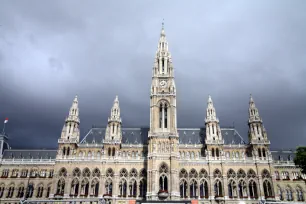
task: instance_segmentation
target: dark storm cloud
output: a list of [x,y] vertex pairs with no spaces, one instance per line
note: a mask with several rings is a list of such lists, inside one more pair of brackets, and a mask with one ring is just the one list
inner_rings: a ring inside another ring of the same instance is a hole
[[274,148],[290,148],[306,142],[306,81],[305,55],[306,49],[306,5],[305,1],[288,2],[284,1],[240,1],[220,3],[201,1],[118,1],[92,1],[88,2],[64,1],[30,1],[24,2],[7,1],[0,4],[0,65],[0,118],[10,117],[7,127],[12,147],[55,147],[65,118],[75,94],[79,96],[82,137],[93,124],[105,127],[115,95],[119,95],[123,126],[149,126],[149,93],[151,81],[151,71],[160,31],[162,18],[165,18],[165,28],[175,69],[178,103],[178,125],[182,127],[203,127],[208,94],[212,95],[221,126],[231,126],[234,122],[237,129],[243,137],[247,139],[248,102],[250,93],[252,93]]

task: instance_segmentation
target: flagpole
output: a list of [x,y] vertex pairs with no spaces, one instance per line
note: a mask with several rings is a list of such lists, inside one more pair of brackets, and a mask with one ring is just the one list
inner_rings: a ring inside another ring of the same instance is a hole
[[4,122],[3,131],[2,131],[4,135],[5,133],[5,126],[6,122],[5,124]]

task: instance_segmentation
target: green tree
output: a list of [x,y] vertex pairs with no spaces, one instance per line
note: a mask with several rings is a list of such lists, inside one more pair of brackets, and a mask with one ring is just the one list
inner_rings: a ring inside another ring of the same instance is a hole
[[296,155],[294,160],[295,164],[295,165],[299,166],[302,170],[302,173],[306,174],[306,146],[300,146],[302,147],[298,147],[296,151]]

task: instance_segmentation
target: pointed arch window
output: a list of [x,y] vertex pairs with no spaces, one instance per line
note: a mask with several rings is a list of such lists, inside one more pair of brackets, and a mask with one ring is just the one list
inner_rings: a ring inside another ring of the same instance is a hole
[[4,184],[1,184],[0,189],[0,198],[2,198],[4,193],[5,188]]
[[147,180],[143,179],[140,181],[139,192],[140,197],[144,198],[146,195],[146,188],[147,184],[146,186],[146,181]]
[[163,57],[162,59],[162,73],[164,73],[165,67],[165,61]]
[[267,180],[265,180],[263,184],[264,190],[264,194],[266,198],[268,198],[274,195],[272,193],[272,188],[271,183]]
[[215,197],[222,197],[222,184],[220,180],[216,180],[214,187],[215,195]]
[[182,198],[186,198],[187,196],[187,184],[186,180],[182,179],[184,180],[181,180],[180,185],[180,197]]
[[258,198],[257,191],[257,186],[255,182],[256,181],[251,180],[249,183],[249,193],[251,198]]
[[168,109],[167,104],[165,104],[164,113],[164,128],[167,128],[167,119],[168,115],[167,117],[168,113]]
[[162,104],[160,104],[159,113],[159,128],[162,128],[162,121],[163,123],[162,119],[162,115],[163,109]]
[[200,197],[203,198],[208,198],[208,184],[206,180],[201,180],[200,185]]

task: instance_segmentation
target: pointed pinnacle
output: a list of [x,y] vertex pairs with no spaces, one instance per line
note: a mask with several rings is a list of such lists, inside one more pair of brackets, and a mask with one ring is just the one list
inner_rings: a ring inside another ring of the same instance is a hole
[[210,94],[208,98],[208,103],[212,103],[212,99]]
[[250,95],[250,103],[254,103],[254,101],[251,93]]
[[114,102],[118,102],[119,100],[118,99],[118,95],[116,95]]

